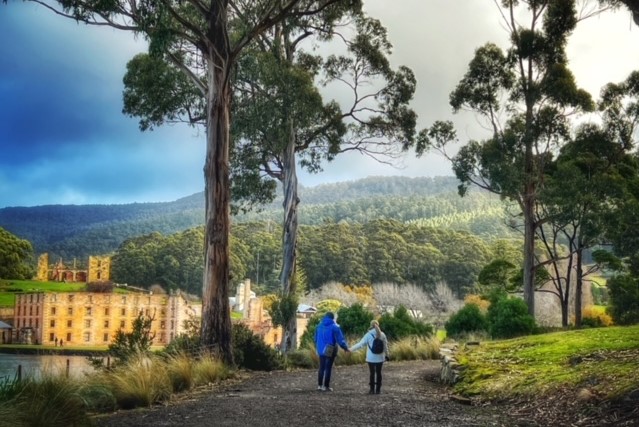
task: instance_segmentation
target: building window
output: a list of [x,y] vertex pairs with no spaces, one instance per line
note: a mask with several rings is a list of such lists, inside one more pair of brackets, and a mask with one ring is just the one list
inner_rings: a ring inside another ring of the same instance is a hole
[[93,297],[94,296],[90,295],[88,297],[88,301],[91,305],[93,302]]
[[17,312],[17,316],[20,316],[21,312],[21,306],[18,306]]
[[55,336],[54,333],[50,333],[49,337],[49,341],[53,341],[55,340]]
[[53,302],[56,302],[57,300],[57,294],[53,293],[55,294],[51,294],[51,298]]
[[109,338],[109,334],[108,333],[104,333],[103,337],[103,341],[106,342],[108,342]]
[[165,329],[166,327],[166,323],[165,321],[161,321],[160,323],[160,327],[161,329]]
[[83,335],[84,342],[90,342],[91,338],[91,336],[90,332],[84,332]]
[[35,321],[35,328],[38,329],[39,327],[39,319],[36,318]]
[[68,297],[68,301],[70,302],[74,301],[74,294],[69,294]]
[[33,314],[33,308],[31,305],[29,308],[29,315],[32,316]]
[[36,306],[36,316],[39,316],[39,306]]
[[68,307],[68,315],[73,315],[73,309],[72,307]]
[[71,335],[71,333],[67,333],[66,338],[67,343],[71,342],[72,333]]
[[126,304],[127,300],[126,301],[126,296],[123,296],[121,302],[122,300],[122,304]]
[[127,309],[123,308],[121,310],[121,315],[124,316],[126,315],[126,310]]
[[33,303],[33,294],[30,294],[30,303]]
[[50,320],[50,327],[53,327],[51,328],[55,327],[55,320],[51,319],[53,320]]
[[52,307],[51,310],[51,315],[56,315],[56,307]]
[[107,328],[109,327],[109,320],[105,320],[104,323],[104,327]]
[[173,331],[174,327],[174,322],[172,319],[170,322],[170,329],[172,329]]
[[84,327],[86,328],[90,328],[91,326],[91,320],[89,319],[85,319],[84,323]]
[[86,307],[86,314],[87,316],[91,316],[92,314],[92,307]]
[[120,328],[123,329],[125,328],[126,323],[123,319],[121,322],[120,320]]
[[67,327],[70,328],[72,327],[72,320],[67,320]]
[[106,308],[105,309],[105,313],[103,313],[107,316],[109,315],[110,311],[108,307]]

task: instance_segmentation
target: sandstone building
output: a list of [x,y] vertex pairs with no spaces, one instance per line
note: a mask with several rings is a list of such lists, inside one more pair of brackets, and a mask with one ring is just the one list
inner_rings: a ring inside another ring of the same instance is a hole
[[13,326],[17,335],[14,342],[29,344],[55,345],[61,342],[63,345],[97,347],[109,345],[113,340],[117,331],[130,332],[137,316],[141,314],[153,318],[151,333],[155,335],[154,345],[163,347],[180,334],[186,332],[186,321],[201,317],[201,303],[190,302],[184,294],[161,295],[130,293],[94,293],[90,292],[48,293],[39,292],[16,295]]

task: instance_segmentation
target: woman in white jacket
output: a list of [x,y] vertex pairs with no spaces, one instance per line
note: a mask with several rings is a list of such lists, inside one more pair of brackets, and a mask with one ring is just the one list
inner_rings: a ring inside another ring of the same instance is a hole
[[[370,324],[370,329],[359,342],[350,348],[352,353],[366,345],[367,349],[366,356],[366,361],[369,367],[370,377],[369,383],[370,387],[369,394],[379,394],[381,389],[382,381],[382,371],[383,363],[389,359],[388,342],[386,336],[380,329],[379,324],[376,320],[372,320]],[[376,339],[382,340],[383,348],[379,343],[375,343]]]

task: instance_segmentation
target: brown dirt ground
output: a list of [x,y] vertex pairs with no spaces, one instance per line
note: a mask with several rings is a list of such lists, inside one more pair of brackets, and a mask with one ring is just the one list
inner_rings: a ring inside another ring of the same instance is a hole
[[[368,369],[366,365],[335,366],[332,378],[333,393],[316,391],[316,370],[261,372],[240,372],[235,379],[180,395],[165,405],[99,416],[95,419],[97,427],[157,427],[172,426],[193,427],[226,426],[290,426],[299,425],[322,426],[451,426],[459,427],[482,426],[505,426],[590,425],[580,423],[560,408],[531,406],[524,403],[482,404],[463,404],[451,399],[450,389],[437,382],[441,362],[433,361],[388,362],[384,365],[382,394],[368,395]],[[639,425],[606,423],[602,425]],[[564,419],[552,419],[560,413]]]

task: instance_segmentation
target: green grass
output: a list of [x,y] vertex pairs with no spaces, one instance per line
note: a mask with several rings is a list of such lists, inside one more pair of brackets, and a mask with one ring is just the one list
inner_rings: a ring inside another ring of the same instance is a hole
[[639,325],[630,327],[613,327],[567,331],[485,343],[476,348],[470,348],[461,352],[458,356],[460,362],[464,367],[463,380],[456,385],[456,391],[466,395],[480,395],[490,398],[503,398],[519,396],[529,396],[566,387],[577,389],[586,387],[600,395],[612,398],[639,387],[639,377],[633,374],[639,370]]
[[[47,292],[73,292],[84,291],[86,287],[85,283],[44,282],[28,280],[0,280],[0,306],[11,307],[15,306],[15,294],[20,293]],[[126,293],[127,291],[116,287],[113,292],[120,293]]]

